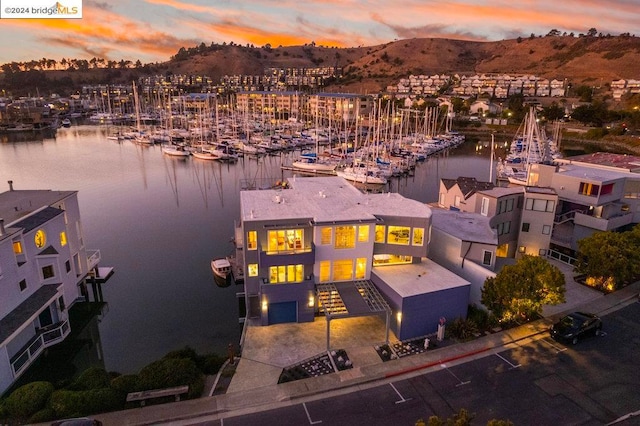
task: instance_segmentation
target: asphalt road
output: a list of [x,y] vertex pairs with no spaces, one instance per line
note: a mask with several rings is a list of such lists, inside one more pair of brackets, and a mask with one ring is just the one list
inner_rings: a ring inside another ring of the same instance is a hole
[[[640,424],[640,303],[635,303],[604,317],[603,336],[588,338],[573,346],[556,342],[546,335],[542,338],[505,351],[457,365],[442,365],[436,371],[338,396],[334,396],[258,413],[192,424],[230,426],[243,425],[412,425],[420,418],[426,420],[434,414],[447,419],[462,407],[475,414],[474,425],[485,425],[489,419],[509,419],[516,425],[579,425],[584,426],[614,424],[624,426]],[[618,420],[636,411],[638,416],[625,420]]]

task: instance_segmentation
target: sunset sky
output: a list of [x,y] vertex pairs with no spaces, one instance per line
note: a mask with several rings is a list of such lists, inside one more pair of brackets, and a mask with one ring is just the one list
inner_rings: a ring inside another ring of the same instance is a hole
[[314,41],[318,45],[344,47],[377,45],[398,39],[429,37],[489,41],[546,34],[552,29],[577,35],[593,28],[604,34],[632,33],[640,37],[640,7],[637,0],[467,0],[449,1],[417,0],[403,1],[381,0],[229,0],[210,1],[201,0],[83,0],[83,18],[74,20],[50,19],[26,20],[0,19],[0,63],[46,58],[58,60],[63,58],[88,59],[95,57],[110,60],[140,60],[144,63],[166,61],[182,47],[192,47],[204,42],[247,44],[258,46],[300,45]]

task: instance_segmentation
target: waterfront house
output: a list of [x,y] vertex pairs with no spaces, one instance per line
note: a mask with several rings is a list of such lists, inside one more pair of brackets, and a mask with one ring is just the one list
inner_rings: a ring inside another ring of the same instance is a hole
[[385,316],[388,324],[401,340],[436,332],[439,317],[466,317],[470,283],[427,259],[431,224],[431,207],[394,193],[376,194],[362,192],[340,177],[289,178],[287,189],[241,191],[241,229],[243,242],[245,299],[247,308],[247,321],[263,326],[286,322],[309,322],[322,315],[329,320],[355,316],[376,315]]
[[44,350],[64,340],[70,334],[69,309],[76,301],[88,298],[86,286],[88,281],[95,283],[105,281],[112,272],[111,268],[99,268],[100,251],[86,249],[76,191],[26,190],[13,189],[13,182],[9,180],[9,190],[0,194],[0,393],[5,392],[12,384],[38,357]]

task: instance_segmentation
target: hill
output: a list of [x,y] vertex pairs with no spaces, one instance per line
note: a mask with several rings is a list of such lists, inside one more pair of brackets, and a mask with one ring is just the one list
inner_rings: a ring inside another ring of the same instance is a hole
[[546,78],[566,79],[575,84],[605,84],[617,79],[640,79],[637,65],[640,61],[640,38],[628,35],[614,36],[569,36],[549,35],[492,42],[479,42],[433,38],[400,40],[376,46],[345,48],[333,48],[311,45],[272,48],[268,45],[261,47],[231,45],[214,45],[198,49],[182,49],[169,61],[136,68],[97,69],[61,71],[44,71],[49,79],[57,80],[64,79],[67,83],[128,82],[140,75],[173,73],[207,75],[217,82],[223,75],[259,75],[268,67],[299,67],[338,66],[344,69],[344,78],[326,89],[328,90],[361,93],[376,93],[410,74],[477,74],[486,73],[531,74]]

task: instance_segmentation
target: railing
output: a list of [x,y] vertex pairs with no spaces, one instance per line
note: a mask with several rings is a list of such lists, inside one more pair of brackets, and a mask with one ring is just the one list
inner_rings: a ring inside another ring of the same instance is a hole
[[98,265],[101,259],[101,255],[100,250],[87,250],[88,258],[87,257],[88,271],[90,271],[91,270]]
[[12,359],[11,364],[14,377],[20,375],[38,356],[44,349],[53,345],[63,340],[70,332],[70,327],[68,321],[54,324],[45,328],[41,329],[38,333],[22,352],[17,355]]
[[581,213],[585,214],[588,210],[589,209],[576,209],[571,211],[556,215],[554,219],[554,224],[561,224],[574,219],[576,213]]
[[631,223],[633,218],[633,214],[629,212],[610,216],[606,218],[600,217],[596,217],[578,213],[575,215],[574,222],[576,225],[580,225],[602,231],[608,231]]
[[547,250],[547,257],[554,259],[569,265],[574,266],[577,260],[577,259],[552,249],[548,249],[550,250]]

